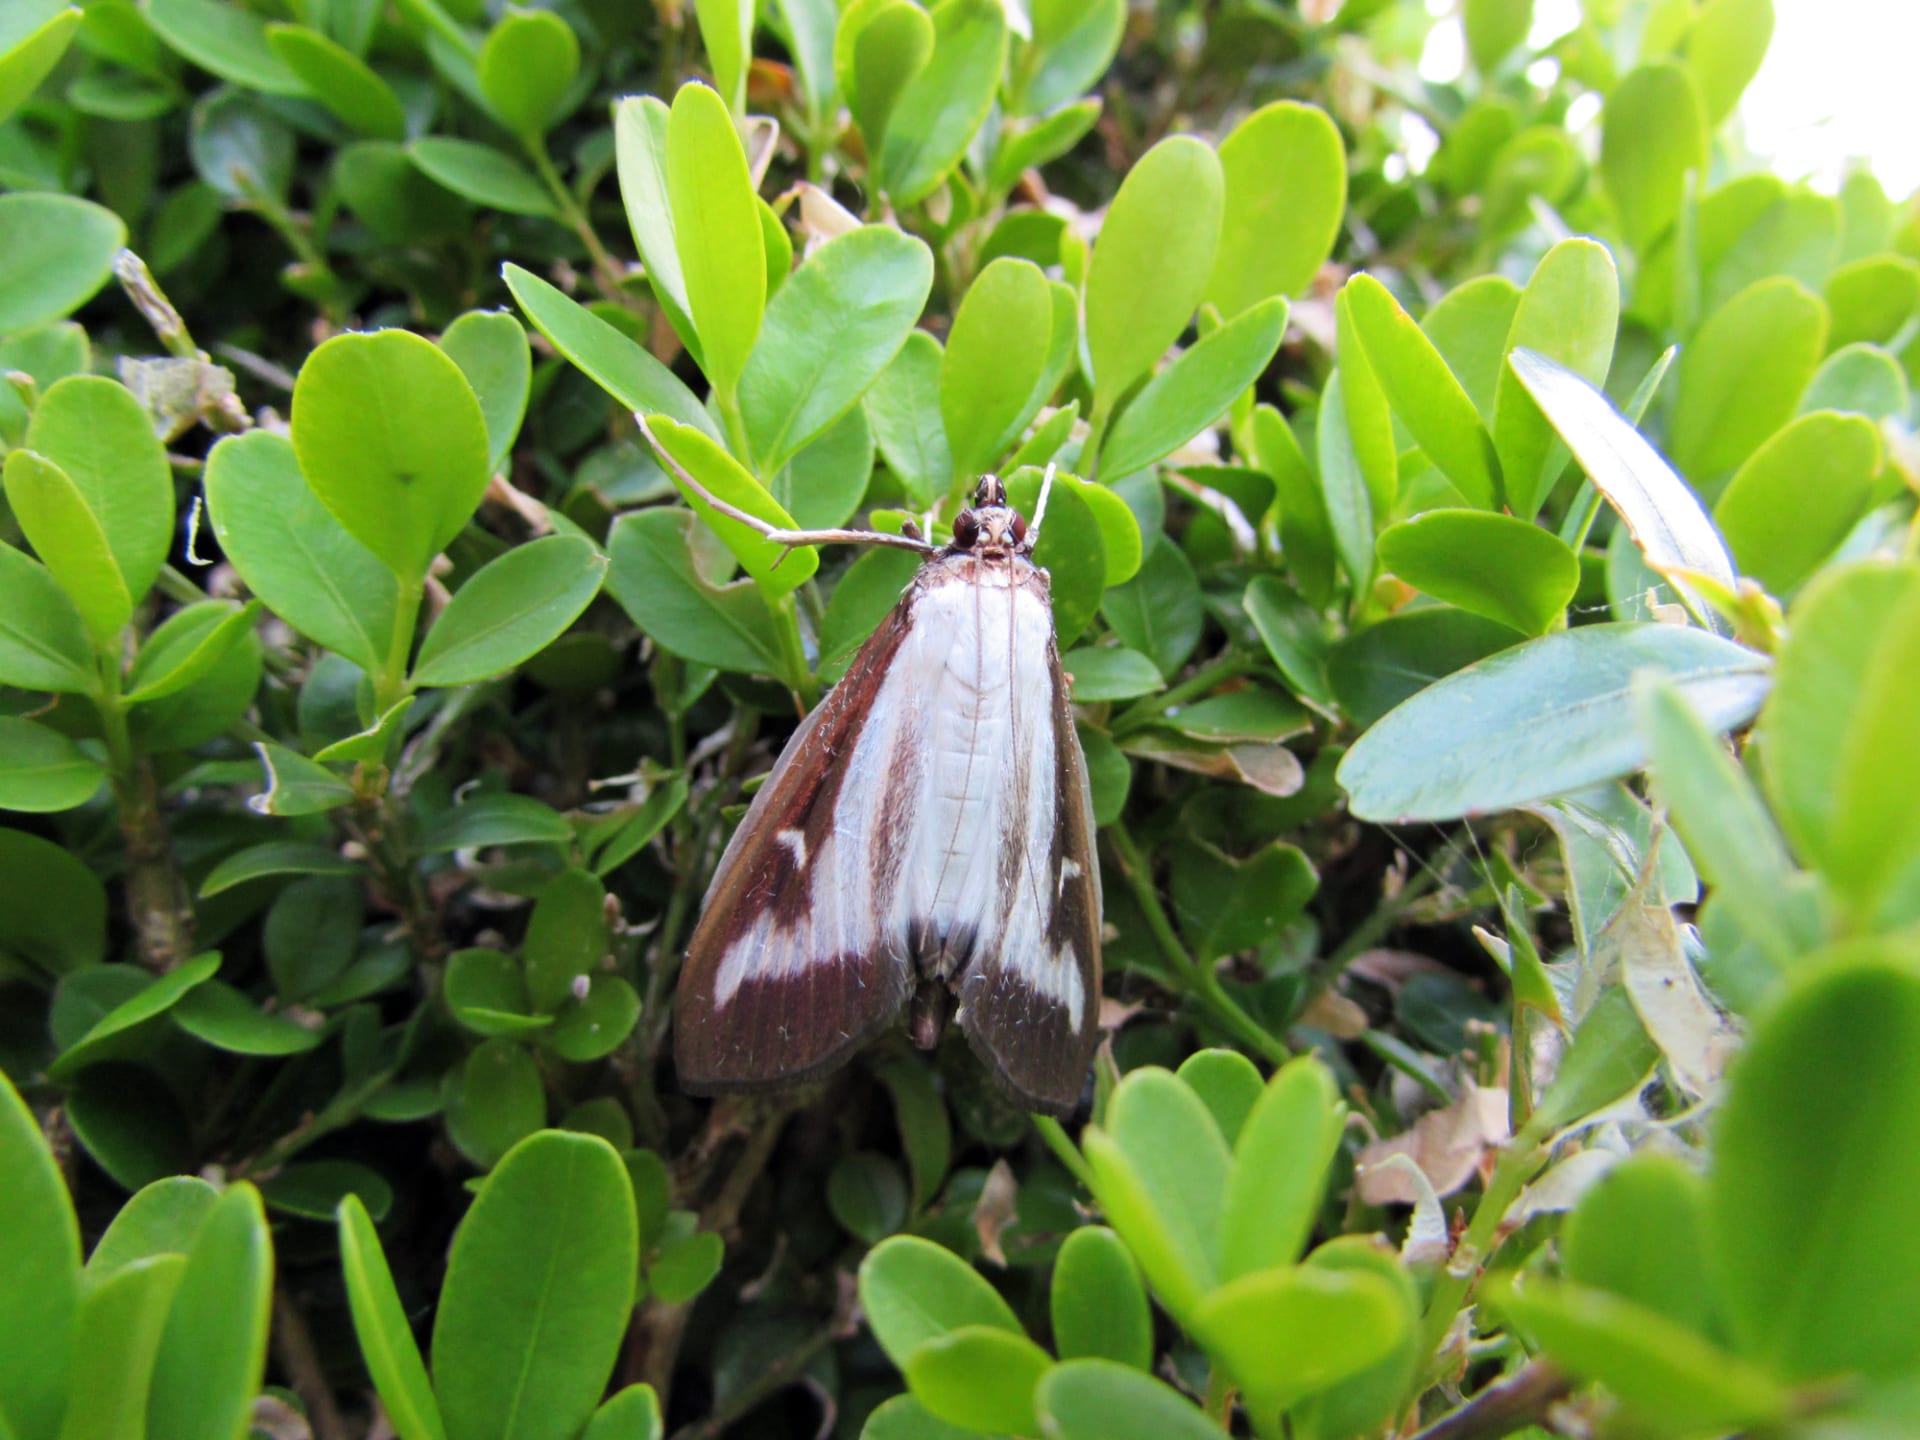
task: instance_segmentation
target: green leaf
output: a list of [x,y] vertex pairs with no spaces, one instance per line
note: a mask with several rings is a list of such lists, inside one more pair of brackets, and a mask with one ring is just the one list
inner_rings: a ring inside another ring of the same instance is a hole
[[1640,1304],[1696,1332],[1706,1332],[1717,1326],[1715,1280],[1708,1267],[1706,1188],[1701,1176],[1676,1156],[1643,1151],[1611,1169],[1583,1197],[1561,1232],[1566,1279]]
[[267,742],[256,742],[254,748],[265,770],[265,792],[249,800],[249,808],[260,814],[290,816],[320,813],[350,802],[354,797],[353,787],[333,772],[292,750]]
[[1040,1382],[1035,1399],[1045,1434],[1052,1440],[1221,1440],[1225,1433],[1195,1405],[1166,1383],[1111,1360],[1074,1358],[1055,1366]]
[[875,546],[857,558],[838,580],[821,624],[818,677],[824,685],[837,682],[859,646],[866,641],[898,601],[922,563],[920,557],[908,551]]
[[[670,113],[667,106],[652,95],[619,99],[614,108],[615,145],[619,184],[630,227],[652,291],[679,337],[699,361],[700,343],[688,314],[686,286],[676,245],[674,214],[668,197],[666,147]],[[507,267],[510,287],[517,271],[518,267]]]
[[456,1234],[435,1321],[432,1350],[434,1384],[450,1434],[466,1440],[574,1435],[585,1426],[607,1385],[633,1305],[639,1257],[633,1192],[617,1153],[599,1137],[550,1131],[531,1136],[513,1149],[492,1172]]
[[1705,175],[1710,129],[1699,91],[1687,70],[1674,63],[1658,61],[1636,67],[1613,88],[1603,112],[1599,170],[1630,243],[1642,254],[1672,226],[1680,211],[1689,174]]
[[[1611,364],[1619,310],[1617,277],[1610,254],[1593,240],[1575,239],[1558,243],[1541,259],[1520,298],[1502,351],[1510,354],[1523,347],[1544,357],[1598,388],[1604,383]],[[1507,507],[1517,518],[1532,519],[1546,499],[1564,463],[1564,451],[1556,444],[1554,430],[1519,373],[1502,364],[1496,381],[1493,427]],[[1576,448],[1591,473],[1595,461]]]
[[75,6],[57,4],[20,6],[0,31],[0,122],[4,122],[31,96],[59,60],[82,22],[82,12]]
[[360,946],[365,915],[360,888],[352,881],[336,877],[310,877],[281,888],[269,908],[263,931],[267,963],[276,989],[283,1000],[300,1003],[329,990],[350,967]]
[[1447,606],[1431,606],[1393,616],[1341,641],[1328,656],[1328,679],[1339,704],[1360,728],[1370,727],[1391,710],[1427,686],[1515,643],[1512,628]]
[[145,1413],[151,1376],[167,1316],[187,1265],[185,1255],[165,1255],[136,1260],[90,1281],[83,1292],[75,1326],[75,1352],[68,1404],[59,1431],[60,1440],[109,1440],[145,1433]]
[[917,505],[930,505],[948,486],[955,467],[942,418],[941,391],[945,364],[939,340],[917,328],[864,394],[863,407],[884,461]]
[[1358,454],[1345,400],[1345,377],[1337,370],[1328,380],[1316,418],[1315,445],[1322,499],[1334,549],[1355,593],[1364,592],[1371,582],[1376,538],[1374,497]]
[[1905,256],[1871,255],[1840,266],[1826,278],[1822,293],[1831,317],[1829,344],[1834,350],[1858,342],[1886,343],[1920,307],[1920,264]]
[[1106,72],[1119,48],[1125,27],[1127,9],[1121,0],[1037,0],[1028,7],[1032,31],[1024,53],[1017,51],[1009,83],[1009,96],[1014,108],[1024,113],[1044,112],[1094,86]]
[[1281,1414],[1301,1400],[1375,1364],[1399,1345],[1411,1318],[1391,1282],[1365,1270],[1334,1271],[1298,1266],[1256,1272],[1226,1283],[1206,1298],[1191,1320],[1191,1330],[1241,1386],[1243,1399],[1256,1426],[1263,1432],[1276,1432]]
[[1404,1319],[1400,1344],[1378,1361],[1314,1394],[1291,1410],[1287,1422],[1302,1440],[1326,1440],[1374,1433],[1405,1411],[1424,1357],[1416,1322],[1421,1300],[1412,1274],[1376,1235],[1341,1235],[1315,1249],[1305,1260],[1307,1265],[1339,1272],[1363,1271],[1386,1282],[1398,1296]]
[[1301,851],[1283,842],[1272,842],[1243,861],[1232,860],[1207,845],[1196,843],[1177,851],[1172,874],[1172,898],[1182,926],[1202,964],[1229,954],[1268,944],[1299,917],[1317,887],[1317,876]]
[[1018,185],[1027,171],[1038,168],[1069,153],[1097,124],[1103,109],[1101,99],[1090,97],[1081,101],[1065,104],[1023,127],[1016,126],[1003,131],[988,174],[988,185],[996,190],[1007,191]]
[[934,1201],[949,1167],[952,1151],[952,1133],[945,1102],[927,1065],[903,1058],[882,1063],[875,1068],[878,1079],[887,1087],[912,1175],[912,1204],[921,1210]]
[[245,882],[274,875],[295,874],[324,875],[356,875],[360,873],[356,865],[329,847],[303,841],[271,841],[249,847],[230,855],[214,867],[200,887],[198,895],[204,900]]
[[[462,1153],[482,1169],[496,1166],[510,1150],[540,1129],[546,1118],[546,1095],[538,1067],[529,1051],[507,1037],[488,1040],[470,1054],[464,1066],[446,1071],[442,1090],[448,1134]],[[435,1361],[441,1358],[436,1345]]]
[[1842,542],[1868,508],[1881,461],[1880,432],[1868,417],[1821,411],[1796,418],[1762,444],[1738,470],[1714,506],[1714,520],[1741,573],[1753,577],[1775,594],[1789,593],[1809,577]]
[[1167,1071],[1146,1066],[1130,1073],[1113,1094],[1102,1127],[1087,1129],[1082,1138],[1098,1198],[1110,1224],[1120,1233],[1163,1303],[1176,1318],[1188,1317],[1218,1281],[1218,1225],[1230,1167],[1229,1153],[1209,1110],[1192,1090]]
[[583,869],[570,868],[559,873],[544,888],[530,918],[524,948],[528,992],[534,1009],[544,1013],[556,1011],[572,994],[578,978],[599,971],[610,947],[606,914],[606,890],[600,879]]
[[1157,143],[1131,168],[1109,208],[1088,267],[1085,296],[1085,340],[1093,371],[1096,417],[1104,419],[1134,382],[1147,373],[1185,329],[1205,292],[1218,250],[1225,184],[1219,159],[1209,147],[1188,136],[1172,136]]
[[531,356],[524,329],[512,315],[503,311],[472,311],[459,316],[440,338],[440,347],[459,367],[480,402],[489,442],[489,474],[500,473],[512,448],[527,409],[532,373]]
[[845,525],[862,503],[873,478],[875,445],[865,411],[856,404],[776,473],[769,488],[776,501],[793,516],[796,525],[804,529],[832,529]]
[[1242,120],[1220,144],[1218,156],[1224,179],[1224,205],[1219,250],[1202,297],[1229,319],[1271,296],[1302,296],[1332,251],[1346,206],[1347,184],[1346,149],[1337,126],[1320,107],[1289,100],[1270,102]]
[[1783,841],[1751,781],[1668,682],[1651,675],[1637,687],[1634,698],[1637,723],[1648,744],[1657,789],[1690,856],[1719,899],[1740,917],[1740,927],[1779,964],[1791,963],[1797,951],[1791,894],[1797,876]]
[[1325,714],[1337,707],[1328,672],[1329,645],[1323,618],[1299,594],[1289,589],[1276,576],[1262,575],[1250,582],[1242,600],[1242,607],[1288,686],[1302,701]]
[[[690,1303],[718,1276],[724,1256],[724,1244],[720,1235],[705,1231],[684,1234],[665,1242],[648,1267],[647,1280],[652,1297],[668,1305]],[[686,1215],[690,1223],[694,1217],[690,1212],[674,1212]]]
[[1429,309],[1420,327],[1472,400],[1484,424],[1492,425],[1496,412],[1496,390],[1504,369],[1508,337],[1523,291],[1503,275],[1485,275],[1469,281],[1448,292]]
[[1164,689],[1166,682],[1152,660],[1139,652],[1124,647],[1082,646],[1062,656],[1062,666],[1069,675],[1075,702],[1094,703],[1135,698]]
[[826,1191],[828,1205],[836,1221],[852,1235],[870,1245],[901,1228],[908,1216],[909,1198],[907,1182],[898,1164],[890,1157],[870,1151],[858,1151],[841,1157],[828,1173]]
[[590,541],[580,536],[553,534],[515,548],[487,564],[462,586],[434,624],[422,645],[412,677],[414,685],[442,686],[471,684],[511,670],[549,645],[581,614],[598,592],[609,561]]
[[104,207],[72,196],[46,193],[13,193],[0,196],[0,334],[20,331],[69,314],[94,295],[111,275],[113,259],[126,240],[126,227],[118,216]]
[[32,813],[52,813],[72,809],[89,802],[108,776],[104,766],[63,734],[32,721],[14,716],[0,716],[0,809]]
[[1540,635],[1562,624],[1580,580],[1579,558],[1552,533],[1512,516],[1475,510],[1434,510],[1388,528],[1379,536],[1378,551],[1382,566],[1411,586],[1460,607],[1499,621],[1529,635]]
[[[780,529],[793,529],[793,520],[749,471],[704,433],[661,416],[649,417],[653,441],[713,496]],[[790,547],[776,543],[752,527],[714,511],[705,499],[686,487],[669,466],[669,473],[692,509],[735,556],[768,602],[777,601],[810,578],[818,569],[818,555],[812,547]]]
[[220,440],[209,455],[205,484],[211,523],[222,548],[255,594],[297,630],[370,672],[380,669],[391,641],[398,590],[392,573],[329,513],[303,479],[292,443],[284,436],[258,430]]
[[265,33],[270,50],[333,115],[361,134],[387,141],[402,141],[406,134],[406,113],[394,89],[359,57],[319,31],[298,25],[269,23]]
[[1039,404],[1034,392],[1047,366],[1053,328],[1053,298],[1044,272],[1028,261],[1004,256],[988,264],[972,282],[955,313],[939,375],[939,414],[952,456],[952,475],[960,480],[989,470],[1028,422]]
[[856,0],[843,9],[834,40],[834,68],[840,89],[865,142],[870,167],[877,167],[883,154],[886,129],[894,109],[909,84],[925,69],[935,44],[933,24],[926,11],[906,0]]
[[1581,627],[1533,640],[1458,672],[1420,692],[1373,726],[1348,751],[1337,772],[1354,816],[1368,819],[1439,819],[1499,810],[1566,793],[1630,772],[1645,763],[1645,746],[1631,723],[1630,679],[1643,666],[1668,674],[1710,727],[1723,730],[1745,722],[1757,709],[1770,683],[1766,658],[1703,631],[1655,624],[1616,623]]
[[392,1187],[374,1170],[357,1162],[342,1160],[292,1162],[261,1183],[262,1196],[269,1208],[282,1214],[323,1222],[331,1220],[339,1204],[346,1198],[357,1198],[376,1216],[384,1218],[394,1202]]
[[210,93],[195,105],[189,135],[189,153],[200,179],[235,207],[286,205],[294,177],[296,137],[258,96],[235,90],[221,90]]
[[1102,1358],[1150,1373],[1154,1351],[1152,1316],[1137,1265],[1117,1234],[1103,1226],[1078,1226],[1067,1237],[1056,1258],[1050,1292],[1053,1338],[1061,1359]]
[[1346,288],[1354,325],[1366,349],[1368,359],[1393,408],[1426,453],[1466,499],[1480,508],[1491,508],[1500,490],[1494,446],[1471,400],[1437,349],[1385,287],[1369,274],[1355,275]]
[[1288,305],[1282,297],[1258,301],[1252,308],[1207,335],[1144,385],[1120,414],[1100,452],[1101,473],[1116,477],[1130,474],[1172,453],[1214,423],[1263,373],[1277,351],[1286,325]]
[[359,1196],[349,1194],[339,1203],[338,1240],[344,1279],[358,1345],[385,1411],[401,1440],[445,1440],[446,1433],[430,1382],[375,1228]]
[[922,1344],[966,1327],[991,1326],[1023,1337],[1024,1331],[1001,1295],[964,1260],[928,1240],[910,1236],[892,1236],[871,1249],[859,1265],[858,1296],[875,1340],[897,1368],[904,1369],[909,1358]]
[[213,0],[150,0],[141,10],[149,25],[174,50],[198,66],[242,88],[271,95],[300,96],[306,93],[305,83],[277,55],[268,42],[266,24],[252,12]]
[[75,1315],[80,1302],[80,1242],[78,1224],[65,1182],[35,1118],[8,1080],[0,1075],[0,1172],[8,1177],[0,1197],[0,1226],[10,1239],[0,1250],[0,1411],[22,1436],[53,1435],[67,1401]]
[[810,255],[773,296],[738,385],[748,441],[761,474],[771,474],[847,414],[898,353],[923,309],[933,278],[932,256],[923,242],[885,226],[864,226],[831,240]]
[[173,1176],[150,1184],[131,1197],[110,1222],[88,1258],[86,1270],[98,1277],[125,1265],[164,1255],[187,1256],[204,1222],[216,1206],[222,1193],[197,1176]]
[[1130,581],[1109,591],[1102,600],[1102,614],[1120,642],[1149,656],[1165,675],[1173,676],[1187,660],[1200,637],[1204,622],[1204,604],[1191,563],[1172,541],[1158,534],[1145,552],[1139,573]]
[[1319,1060],[1303,1056],[1282,1066],[1267,1084],[1239,1130],[1221,1216],[1220,1274],[1227,1281],[1296,1262],[1313,1229],[1346,1118],[1331,1074]]
[[702,41],[720,93],[733,113],[741,114],[745,107],[747,75],[752,57],[751,43],[756,8],[751,0],[696,0],[696,9]]
[[94,647],[79,611],[45,567],[12,546],[0,544],[0,587],[10,602],[0,609],[0,682],[28,689],[67,693],[92,693],[99,688]]
[[513,264],[503,266],[505,283],[533,324],[561,353],[629,411],[666,414],[682,424],[696,426],[717,440],[720,432],[708,412],[691,391],[646,349],[540,278]]
[[102,650],[112,652],[130,619],[133,604],[102,529],[75,483],[55,464],[29,450],[17,449],[7,454],[5,464],[5,495],[15,519],[54,579],[71,600]]
[[606,588],[644,633],[669,652],[715,668],[741,672],[774,674],[781,671],[780,644],[771,615],[754,582],[745,579],[728,584],[716,583],[697,559],[691,543],[701,521],[690,512],[654,508],[621,517],[609,534]]
[[103,962],[106,949],[106,897],[104,885],[91,868],[60,845],[14,828],[0,828],[0,955],[11,956],[54,976]]
[[136,603],[146,595],[168,554],[174,535],[175,506],[173,483],[165,452],[140,401],[121,384],[102,377],[78,374],[56,382],[42,397],[27,431],[26,447],[59,467],[70,478],[104,535],[131,599]]
[[[1057,642],[1070,645],[1082,633],[1098,611],[1107,582],[1108,564],[1100,517],[1096,514],[1090,497],[1106,493],[1093,486],[1077,485],[1057,476],[1033,553],[1034,563],[1048,572]],[[1008,501],[1023,514],[1035,514],[1042,476],[1028,469],[1007,478]]]
[[[1846,1373],[1886,1376],[1910,1372],[1920,1348],[1920,1295],[1909,1282],[1920,1269],[1920,1248],[1901,1197],[1920,1181],[1920,1153],[1893,1140],[1920,1123],[1920,985],[1909,955],[1867,942],[1813,972],[1759,1023],[1731,1075],[1716,1133],[1716,1157],[1709,1179],[1709,1251],[1733,1333],[1745,1353],[1787,1379],[1810,1380]],[[1780,1265],[1782,1243],[1820,1261],[1809,1267]]]
[[1748,286],[1707,318],[1680,357],[1669,444],[1676,465],[1705,496],[1716,494],[1721,480],[1787,422],[1826,349],[1827,318],[1824,303],[1794,279],[1778,276]]
[[882,183],[895,206],[914,205],[931,194],[965,155],[968,146],[989,115],[1005,65],[1007,34],[1006,14],[995,0],[941,0],[930,9],[933,37],[931,57],[897,96],[878,146]]
[[1648,564],[1670,582],[1703,624],[1709,624],[1711,613],[1683,572],[1696,572],[1730,589],[1734,583],[1733,567],[1724,546],[1692,491],[1597,389],[1572,372],[1532,352],[1517,349],[1510,362],[1512,373],[1571,447],[1597,489],[1613,507]]
[[1495,1299],[1496,1306],[1542,1346],[1555,1361],[1582,1378],[1604,1382],[1632,1410],[1656,1422],[1661,1433],[1684,1435],[1717,1434],[1776,1425],[1789,1408],[1789,1398],[1767,1372],[1717,1347],[1706,1338],[1626,1299],[1575,1285],[1532,1280],[1523,1288],[1508,1288]]
[[573,1063],[586,1063],[606,1057],[625,1041],[633,1031],[641,1011],[641,997],[626,980],[600,972],[591,976],[587,995],[568,1001],[558,1012],[545,1042],[562,1058]]
[[675,240],[691,319],[699,335],[702,365],[718,396],[733,397],[761,327],[767,299],[764,244],[754,187],[741,144],[725,102],[710,87],[689,82],[676,94],[667,124],[665,148],[667,191],[672,211]]
[[65,1096],[68,1120],[86,1152],[115,1183],[130,1191],[193,1167],[195,1157],[188,1117],[156,1073],[133,1065],[107,1063],[87,1069],[70,1085]]
[[525,140],[536,139],[566,114],[566,100],[580,68],[580,46],[571,26],[552,10],[514,9],[501,16],[483,43],[476,64],[479,86],[489,106],[510,131]]
[[1709,129],[1716,128],[1732,114],[1742,93],[1757,73],[1774,34],[1774,9],[1772,0],[1711,0],[1697,12],[1686,34],[1684,49],[1687,67],[1698,86]]
[[127,705],[145,705],[183,692],[212,674],[255,628],[261,608],[256,600],[243,605],[231,601],[211,600],[194,603],[177,612],[149,636],[135,658],[124,700]]
[[1462,13],[1462,22],[1469,58],[1482,76],[1491,76],[1504,58],[1525,40],[1533,22],[1533,0],[1467,0]]
[[464,848],[517,844],[570,845],[575,835],[565,818],[542,802],[528,796],[502,793],[479,794],[438,814],[420,833],[416,844],[421,854],[436,854]]
[[1176,1072],[1177,1077],[1195,1091],[1207,1106],[1229,1147],[1233,1147],[1248,1116],[1263,1092],[1264,1082],[1254,1064],[1238,1051],[1209,1047],[1190,1054]]
[[[1798,401],[1797,413],[1803,415],[1825,410],[1862,414],[1877,421],[1906,414],[1911,399],[1905,373],[1894,358],[1876,345],[1854,344],[1837,349],[1824,360]],[[1920,301],[1914,308],[1920,313]]]
[[196,667],[211,653],[211,666],[176,692],[146,698],[129,714],[131,737],[135,746],[151,753],[188,749],[222,736],[245,718],[259,690],[264,667],[262,645],[252,631],[252,616],[245,622],[235,620],[230,602],[202,602],[174,614],[149,636],[142,653],[151,656],[151,666],[143,673],[137,657],[135,673],[141,683],[152,677],[158,684],[170,678],[158,673],[162,666],[171,667],[183,648],[187,655],[179,664]]
[[454,952],[447,960],[443,988],[448,1007],[463,1027],[483,1036],[509,1036],[546,1028],[552,1023],[551,1017],[531,1014],[523,969],[511,956],[486,947],[471,947]]
[[[580,1440],[661,1440],[665,1434],[658,1397],[650,1384],[630,1384],[601,1404]],[[402,1433],[401,1440],[416,1440]]]
[[477,506],[489,479],[487,432],[479,404],[458,366],[430,342],[402,330],[334,336],[312,353],[302,367],[294,391],[291,427],[293,445],[308,484],[340,523],[388,566],[404,585],[418,585],[434,557],[460,532]]
[[326,1033],[282,1014],[267,1011],[241,991],[221,981],[212,980],[194,988],[172,1008],[171,1018],[180,1028],[211,1046],[236,1054],[252,1056],[287,1056],[314,1049],[324,1041]]
[[189,1254],[158,1349],[146,1417],[149,1440],[244,1440],[255,1400],[263,1384],[273,1281],[273,1252],[259,1194],[251,1185],[241,1181],[228,1188],[201,1228]]
[[931,1416],[971,1430],[1032,1435],[1039,1430],[1034,1405],[1034,1387],[1052,1363],[1050,1355],[1026,1336],[988,1325],[968,1325],[923,1343],[910,1352],[903,1370],[912,1393]]
[[415,140],[406,147],[408,157],[422,173],[445,188],[484,207],[514,214],[553,219],[559,215],[555,202],[535,175],[511,156],[486,144],[433,134]]

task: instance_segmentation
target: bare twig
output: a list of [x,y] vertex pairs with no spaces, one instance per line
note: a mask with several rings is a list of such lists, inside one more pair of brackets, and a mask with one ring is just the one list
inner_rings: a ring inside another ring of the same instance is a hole
[[273,1298],[273,1341],[276,1352],[294,1390],[304,1403],[315,1440],[345,1440],[348,1432],[327,1380],[305,1318],[280,1286],[276,1285]]
[[1548,1361],[1536,1358],[1511,1375],[1484,1388],[1462,1407],[1420,1432],[1413,1440],[1494,1440],[1541,1422],[1550,1407],[1571,1392],[1573,1380]]

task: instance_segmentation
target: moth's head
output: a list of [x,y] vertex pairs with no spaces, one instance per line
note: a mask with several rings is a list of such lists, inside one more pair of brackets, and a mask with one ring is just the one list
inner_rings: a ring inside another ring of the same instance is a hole
[[1028,527],[1026,520],[1008,504],[1004,485],[999,477],[990,474],[980,477],[972,506],[958,513],[953,523],[954,550],[994,558],[1023,552],[1027,549]]

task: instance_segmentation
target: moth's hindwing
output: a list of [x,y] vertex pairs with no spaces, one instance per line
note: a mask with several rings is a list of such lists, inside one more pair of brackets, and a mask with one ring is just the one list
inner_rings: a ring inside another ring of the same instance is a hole
[[896,1019],[913,989],[906,954],[872,943],[833,955],[821,955],[812,905],[818,866],[829,854],[835,806],[875,695],[910,624],[911,589],[860,651],[845,675],[795,731],[723,855],[680,973],[676,1000],[675,1057],[682,1083],[695,1093],[762,1086],[806,1078],[832,1068]]

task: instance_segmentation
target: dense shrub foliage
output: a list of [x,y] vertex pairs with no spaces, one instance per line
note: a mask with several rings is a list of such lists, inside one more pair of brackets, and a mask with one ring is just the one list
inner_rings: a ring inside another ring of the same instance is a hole
[[[1147,0],[553,0],[9,0],[0,30],[0,1435],[4,1440],[767,1437],[1355,1440],[1408,1435],[1891,1436],[1920,1429],[1920,604],[1911,383],[1920,360],[1920,213],[1858,171],[1832,196],[1772,175],[1742,148],[1733,115],[1772,32],[1771,0],[1597,0],[1558,38],[1535,33],[1531,0]],[[914,573],[911,553],[780,548],[696,500],[685,480],[776,526],[945,529],[983,470],[1027,509],[1056,467],[1040,552],[1091,777],[1105,887],[1105,1041],[1077,1116],[1024,1116],[955,1036],[925,1054],[896,1034],[829,1079],[777,1095],[693,1099],[672,1073],[672,986],[715,861],[760,776]],[[1458,79],[1422,80],[1422,52],[1464,42]]]

